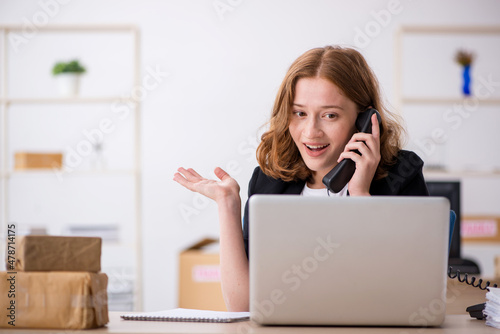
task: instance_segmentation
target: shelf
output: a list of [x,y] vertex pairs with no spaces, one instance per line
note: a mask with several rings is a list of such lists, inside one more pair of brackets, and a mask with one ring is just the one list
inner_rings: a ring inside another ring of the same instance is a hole
[[[137,33],[137,26],[124,24],[120,25],[109,25],[105,24],[97,25],[88,25],[66,24],[53,24],[55,25],[37,26],[37,31],[56,32],[104,32],[130,32]],[[26,26],[17,24],[7,24],[1,26],[1,29],[8,31],[22,31],[26,30]]]
[[471,178],[500,178],[500,170],[482,171],[454,170],[428,170],[424,169],[423,173],[425,178],[430,180],[431,179],[435,180],[438,179],[450,179]]
[[462,104],[470,102],[473,103],[477,103],[487,105],[491,105],[500,104],[500,99],[480,99],[476,97],[464,98],[451,98],[417,97],[405,97],[407,98],[402,98],[401,102],[408,104],[447,104],[445,105],[454,104]]
[[421,26],[407,25],[399,28],[402,32],[406,33],[423,34],[500,34],[500,26],[496,25],[497,26],[469,26],[465,25],[461,26],[449,26],[445,25],[427,26]]
[[53,98],[9,98],[7,99],[1,98],[0,101],[1,104],[67,104],[90,103],[104,103],[127,102],[138,102],[131,98],[115,97],[89,97],[59,98],[55,97]]
[[[129,170],[125,169],[123,170],[76,170],[69,172],[65,172],[62,170],[57,170],[57,172],[61,172],[65,176],[97,176],[101,175],[105,176],[114,175],[127,175],[134,176],[139,172],[135,170]],[[57,173],[51,169],[34,169],[32,170],[23,170],[9,171],[0,175],[5,178],[9,178],[13,176],[25,176],[48,175]]]

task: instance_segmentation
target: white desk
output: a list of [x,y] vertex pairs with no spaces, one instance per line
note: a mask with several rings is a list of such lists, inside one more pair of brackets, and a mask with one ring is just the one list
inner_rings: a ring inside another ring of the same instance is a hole
[[[28,334],[39,333],[63,333],[67,334],[78,333],[86,334],[111,333],[204,333],[239,333],[243,334],[250,333],[332,333],[338,334],[355,333],[398,334],[427,333],[467,334],[500,333],[500,330],[485,325],[485,321],[473,319],[465,311],[466,307],[475,304],[485,302],[485,291],[474,288],[454,280],[448,279],[447,314],[443,326],[436,328],[376,327],[286,327],[282,326],[272,327],[261,327],[249,321],[234,323],[196,323],[140,321],[124,321],[118,316],[124,312],[110,312],[110,321],[107,326],[99,329],[75,331],[69,330],[60,330],[20,329],[14,330],[0,329],[0,333]],[[500,280],[495,280],[491,283],[499,284]]]
[[443,326],[438,328],[417,328],[395,327],[287,327],[283,326],[263,327],[249,321],[233,323],[197,323],[138,321],[129,321],[121,320],[119,316],[120,312],[110,312],[110,323],[105,327],[92,330],[70,331],[72,330],[44,330],[36,329],[32,330],[24,329],[19,329],[11,332],[15,334],[50,333],[63,333],[67,334],[76,333],[88,334],[109,333],[143,333],[147,334],[152,333],[259,333],[279,334],[290,333],[324,333],[347,334],[355,333],[398,334],[425,333],[470,334],[500,333],[500,330],[485,325],[484,321],[476,320],[471,318],[467,315],[447,315]]

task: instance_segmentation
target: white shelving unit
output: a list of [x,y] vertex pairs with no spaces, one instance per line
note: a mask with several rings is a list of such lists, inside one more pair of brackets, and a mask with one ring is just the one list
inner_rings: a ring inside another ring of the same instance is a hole
[[[486,98],[470,97],[418,96],[406,96],[403,92],[403,38],[411,36],[424,36],[428,37],[441,36],[451,36],[455,38],[462,35],[473,36],[500,36],[500,26],[401,26],[396,32],[394,48],[394,86],[395,106],[399,112],[406,108],[415,106],[447,108],[456,105],[466,105],[470,103],[483,107],[500,106],[500,98],[494,96]],[[435,181],[447,180],[460,181],[462,185],[462,204],[462,214],[468,210],[481,215],[482,211],[487,215],[496,214],[492,211],[498,212],[498,186],[500,182],[500,170],[493,168],[482,170],[440,170],[424,169],[424,179]],[[469,242],[462,245],[462,256],[476,261],[482,269],[482,275],[492,278],[494,274],[493,261],[494,255],[498,253],[499,246],[494,244],[476,243]]]
[[[95,97],[55,98],[26,97],[18,98],[9,96],[9,84],[8,80],[9,62],[9,34],[16,33],[21,33],[24,27],[20,25],[0,25],[0,37],[2,41],[0,58],[1,64],[1,80],[0,109],[1,130],[0,177],[1,212],[0,216],[1,222],[0,239],[5,240],[7,232],[7,225],[10,219],[9,212],[10,205],[9,200],[9,184],[13,178],[34,176],[41,177],[53,177],[53,171],[42,170],[24,171],[15,171],[9,164],[9,133],[14,129],[9,129],[8,123],[10,108],[15,105],[30,105],[34,106],[47,105],[68,105],[111,104],[119,101],[130,103],[133,107],[134,112],[133,139],[133,168],[104,170],[72,171],[70,178],[81,176],[89,177],[128,176],[133,177],[134,193],[135,228],[133,232],[135,236],[134,245],[126,244],[122,246],[127,248],[132,247],[136,257],[134,281],[134,310],[142,310],[142,241],[141,222],[142,218],[141,148],[140,100],[115,96]],[[130,34],[133,41],[133,69],[131,74],[134,87],[140,87],[140,37],[138,28],[132,25],[48,25],[38,28],[37,34],[42,34],[46,32],[57,34],[92,33],[90,34],[112,33]],[[0,258],[4,258],[5,250],[3,246],[0,251]]]
[[[449,107],[449,106],[467,104],[470,100],[482,106],[500,106],[500,98],[479,98],[475,96],[467,97],[444,97],[422,96],[405,96],[403,92],[403,37],[419,35],[430,36],[443,35],[458,36],[462,34],[476,36],[484,35],[488,36],[495,35],[500,36],[500,26],[422,26],[404,25],[397,28],[394,43],[394,87],[395,107],[399,112],[403,111],[405,106],[415,105]],[[464,177],[490,177],[497,178],[500,174],[500,170],[488,171],[436,171],[430,170],[425,172],[434,179],[441,177],[449,178],[453,177],[458,179]]]
[[[399,27],[396,31],[394,50],[394,60],[395,64],[394,79],[394,93],[396,104],[396,109],[401,110],[402,106],[406,104],[443,104],[462,103],[465,98],[449,98],[427,97],[423,96],[419,97],[411,97],[403,96],[402,90],[403,82],[403,70],[402,66],[403,48],[403,37],[410,35],[435,35],[442,34],[457,35],[462,34],[485,35],[500,35],[500,26],[412,26],[404,25]],[[480,100],[481,104],[495,105],[500,103],[500,99],[491,98],[493,99],[484,99]]]

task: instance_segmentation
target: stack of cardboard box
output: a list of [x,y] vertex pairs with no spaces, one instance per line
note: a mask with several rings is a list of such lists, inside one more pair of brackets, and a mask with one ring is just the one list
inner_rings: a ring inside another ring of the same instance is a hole
[[107,275],[100,272],[101,239],[88,237],[26,236],[16,236],[14,242],[7,242],[7,272],[0,272],[0,328],[36,328],[83,329],[100,327],[108,323],[107,292]]

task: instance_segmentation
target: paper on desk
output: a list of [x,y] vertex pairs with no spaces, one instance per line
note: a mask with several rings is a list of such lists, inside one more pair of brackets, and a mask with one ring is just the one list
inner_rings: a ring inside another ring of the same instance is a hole
[[237,321],[248,320],[250,316],[250,312],[228,312],[204,310],[188,309],[179,308],[175,309],[153,312],[131,313],[120,315],[121,318],[125,320],[137,320],[160,321],[170,321],[193,322],[233,322]]
[[487,299],[485,307],[483,314],[487,316],[486,321],[486,325],[497,328],[500,328],[500,288],[489,287],[488,290],[489,290],[486,294],[486,299]]

